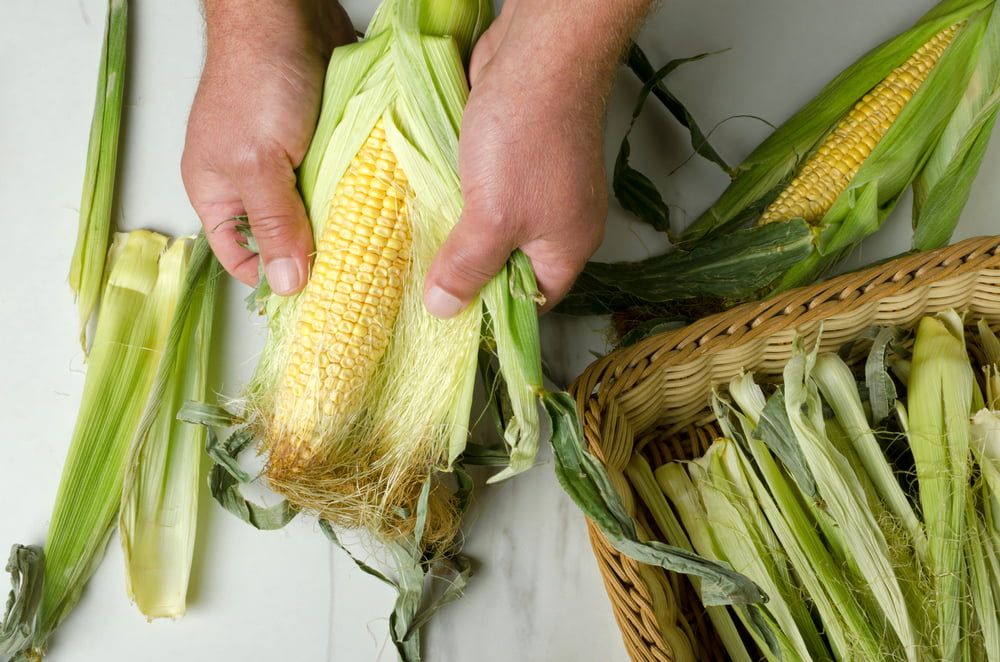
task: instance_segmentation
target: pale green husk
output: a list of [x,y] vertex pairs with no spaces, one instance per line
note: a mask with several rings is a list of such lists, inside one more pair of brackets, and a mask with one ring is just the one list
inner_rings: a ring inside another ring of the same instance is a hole
[[119,527],[126,568],[126,588],[131,599],[147,618],[177,618],[184,615],[197,525],[199,487],[201,483],[206,431],[205,427],[178,420],[177,413],[188,400],[204,401],[208,396],[208,366],[212,345],[212,331],[220,266],[212,257],[206,239],[202,236],[195,242],[180,298],[146,406],[127,459],[119,518]]
[[98,301],[104,282],[105,262],[113,225],[112,212],[124,89],[127,41],[128,7],[127,0],[109,0],[98,76],[97,91],[90,133],[77,237],[69,275],[70,286],[76,296],[79,310],[80,341],[87,352],[87,328]]
[[143,230],[115,236],[107,286],[104,291],[102,311],[99,315],[78,418],[68,453],[45,544],[45,582],[32,645],[42,650],[51,634],[77,602],[84,587],[100,561],[118,514],[127,457],[151,386],[182,285],[191,241],[178,240],[168,247],[168,238]]

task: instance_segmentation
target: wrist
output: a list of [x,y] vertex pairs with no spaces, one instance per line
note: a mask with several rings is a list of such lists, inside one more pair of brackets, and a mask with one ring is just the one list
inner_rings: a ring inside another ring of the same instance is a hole
[[503,9],[509,14],[498,19],[506,24],[503,39],[491,63],[504,70],[505,77],[519,81],[520,88],[530,95],[536,92],[554,104],[566,104],[582,112],[592,109],[602,117],[614,75],[623,57],[630,39],[652,4],[651,0],[618,0],[609,3],[603,0],[577,0],[569,12],[563,3],[554,3],[550,0],[508,0]]
[[504,41],[513,46],[538,68],[560,73],[584,83],[601,83],[610,82],[631,38],[638,28],[652,4],[652,0],[574,0],[569,11],[564,3],[548,0],[517,0],[510,3],[510,14]]

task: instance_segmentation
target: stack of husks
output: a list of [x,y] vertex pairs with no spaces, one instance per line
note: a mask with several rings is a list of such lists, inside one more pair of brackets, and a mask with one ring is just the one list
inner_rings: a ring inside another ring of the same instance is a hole
[[653,470],[641,455],[635,455],[627,471],[665,540],[731,566],[755,581],[768,596],[767,602],[730,608],[709,607],[709,615],[733,660],[754,660],[737,622],[767,660],[823,660],[1000,661],[1000,521],[1000,342],[986,323],[968,331],[954,312],[922,319],[915,335],[883,328],[875,335],[869,355],[855,370],[840,356],[799,348],[784,369],[781,383],[764,385],[745,373],[713,396],[713,408],[723,433],[703,456],[690,462],[669,462]]

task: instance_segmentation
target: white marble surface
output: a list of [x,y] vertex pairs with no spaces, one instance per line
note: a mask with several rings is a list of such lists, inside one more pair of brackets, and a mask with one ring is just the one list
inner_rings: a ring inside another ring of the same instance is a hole
[[[83,384],[82,357],[76,344],[75,311],[65,280],[73,244],[105,0],[0,0],[0,316],[0,504],[0,543],[41,543]],[[55,640],[50,659],[54,662],[113,662],[129,660],[361,661],[394,659],[385,631],[392,594],[326,543],[312,522],[303,519],[276,533],[257,533],[205,501],[189,615],[181,621],[147,624],[125,600],[121,556],[116,540],[80,603]],[[578,513],[558,490],[546,452],[538,468],[527,475],[482,493],[470,517],[467,548],[479,569],[463,600],[445,609],[427,631],[429,661],[622,661],[626,656]],[[708,129],[731,115],[754,115],[779,123],[838,71],[872,45],[908,26],[931,1],[673,0],[653,17],[640,39],[655,62],[709,50],[731,50],[677,71],[669,83]],[[125,150],[122,158],[120,221],[124,228],[147,227],[177,233],[195,230],[198,223],[185,198],[178,171],[186,114],[198,76],[201,57],[201,18],[196,0],[134,0]],[[241,288],[229,287],[218,362],[224,392],[235,392],[249,372],[262,339],[260,323],[243,313]],[[572,378],[604,347],[601,320],[570,321],[551,318],[544,321],[546,355],[558,379]],[[641,120],[632,145],[637,163],[672,169],[689,155],[685,135],[657,108]],[[725,176],[696,158],[663,184],[678,219],[698,213],[723,188]],[[957,236],[996,232],[1000,147],[989,154]],[[615,210],[600,258],[643,257],[663,247],[658,237]],[[769,129],[757,119],[733,119],[714,132],[714,142],[731,161],[739,160]],[[907,246],[908,205],[903,204],[882,234],[868,242],[854,264],[896,253]],[[613,98],[608,141],[610,160],[627,120],[637,84],[623,75]],[[375,6],[371,0],[347,3],[357,23],[362,26]]]

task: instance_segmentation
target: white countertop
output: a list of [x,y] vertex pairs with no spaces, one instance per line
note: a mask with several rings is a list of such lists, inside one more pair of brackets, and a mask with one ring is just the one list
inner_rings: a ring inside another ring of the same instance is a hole
[[[76,312],[66,281],[74,239],[106,0],[4,0],[0,5],[0,307],[5,324],[0,325],[0,504],[0,545],[42,542],[83,385],[82,357],[77,345]],[[188,616],[179,621],[148,624],[125,598],[122,560],[116,539],[75,611],[56,636],[49,659],[55,662],[291,660],[296,662],[394,660],[386,632],[392,594],[377,581],[363,574],[304,517],[279,532],[258,533],[213,505],[206,492]],[[469,519],[467,551],[479,565],[465,597],[441,612],[426,631],[429,662],[612,661],[626,657],[588,542],[582,517],[557,487],[547,451],[528,475],[481,492]],[[863,51],[910,25],[931,1],[673,0],[652,19],[639,40],[655,63],[704,51],[731,50],[677,70],[668,83],[707,129],[731,115],[756,115],[778,124]],[[178,175],[186,117],[200,69],[202,30],[197,0],[165,2],[132,1],[132,37],[119,197],[121,226],[184,233],[198,229]],[[228,287],[218,348],[222,392],[235,393],[250,371],[263,338],[261,322],[244,312],[241,287]],[[604,345],[601,320],[546,319],[543,325],[547,359],[559,380],[574,377]],[[666,173],[689,155],[687,135],[652,102],[632,140],[635,162]],[[695,158],[661,187],[677,219],[696,215],[723,189],[725,175]],[[996,232],[1000,145],[988,155],[955,238]],[[639,258],[660,250],[664,242],[614,208],[601,258]],[[731,162],[737,162],[770,130],[757,119],[733,119],[713,133],[713,142]],[[909,203],[905,202],[851,264],[888,256],[908,247]],[[624,73],[613,97],[607,146],[611,164],[638,85]],[[357,25],[363,27],[375,5],[372,0],[346,3]]]

